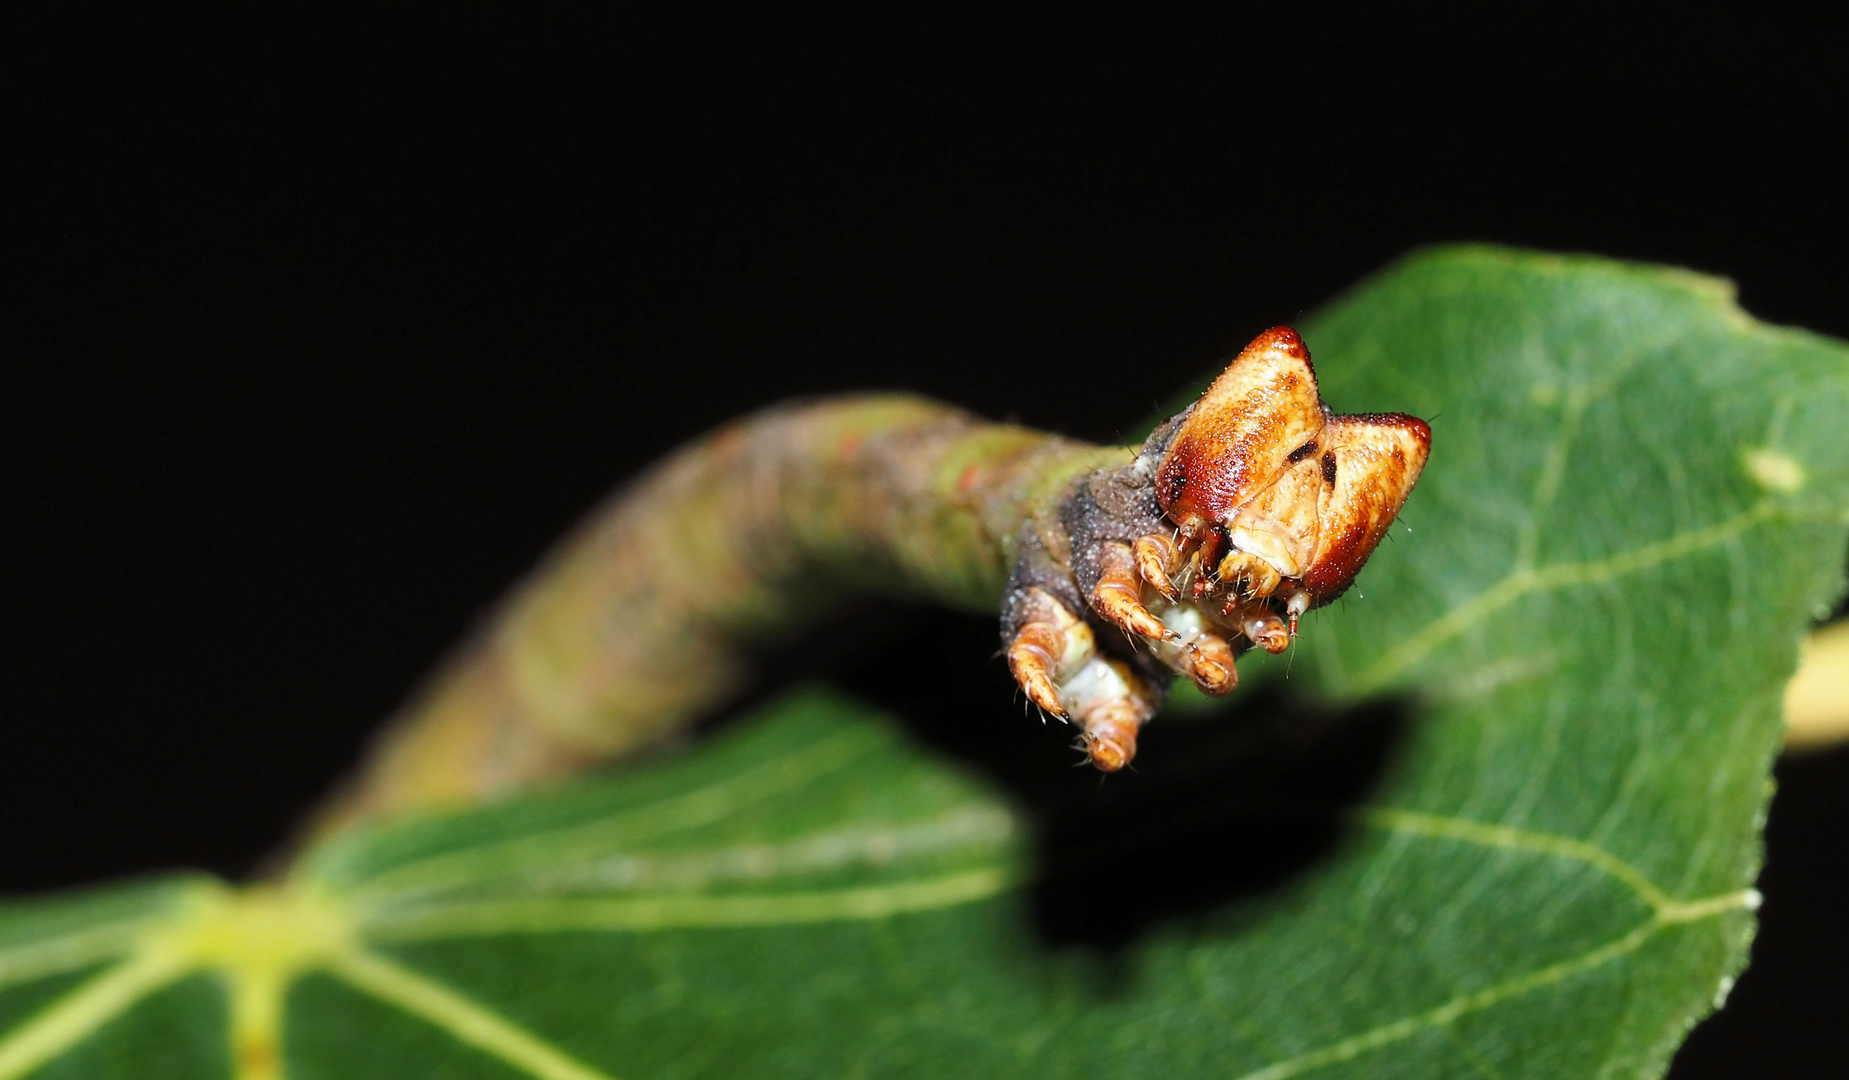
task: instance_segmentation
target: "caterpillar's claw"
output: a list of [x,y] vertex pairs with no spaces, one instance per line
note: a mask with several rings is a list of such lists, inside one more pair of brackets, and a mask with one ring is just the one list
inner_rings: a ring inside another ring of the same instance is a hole
[[1294,639],[1298,631],[1299,620],[1303,613],[1308,610],[1312,599],[1308,593],[1301,591],[1292,593],[1287,602],[1288,630],[1289,638]]
[[1229,693],[1236,687],[1238,679],[1233,649],[1229,641],[1223,636],[1211,630],[1203,630],[1181,647],[1179,670],[1190,678],[1202,692],[1211,696],[1219,696]]
[[1140,722],[1131,720],[1127,715],[1123,717],[1114,715],[1107,718],[1101,716],[1096,723],[1084,732],[1083,746],[1091,763],[1104,773],[1120,771],[1134,758],[1136,750],[1136,737]]
[[1028,589],[1020,605],[1023,619],[1008,645],[1006,652],[1011,672],[1025,694],[1039,708],[1063,719],[1068,718],[1068,711],[1061,701],[1058,686],[1061,679],[1079,670],[1093,655],[1095,644],[1090,628],[1056,599],[1040,588]]
[[1141,599],[1141,582],[1135,566],[1131,546],[1121,542],[1110,542],[1103,545],[1099,554],[1100,578],[1090,597],[1091,606],[1104,618],[1127,632],[1155,641],[1169,640],[1176,635],[1145,607]]
[[1288,650],[1292,635],[1284,620],[1268,606],[1261,602],[1248,602],[1237,609],[1236,615],[1241,631],[1257,646],[1275,655]]
[[1040,627],[1025,627],[1008,651],[1008,659],[1011,671],[1023,691],[1032,702],[1043,711],[1064,719],[1067,715],[1059,701],[1046,641]]
[[1172,670],[1187,677],[1206,694],[1218,696],[1229,692],[1238,684],[1233,645],[1210,620],[1206,612],[1194,604],[1161,605],[1163,620],[1175,637],[1154,647],[1156,656]]
[[1169,536],[1161,534],[1147,534],[1137,538],[1132,549],[1133,559],[1138,578],[1172,602],[1178,600],[1180,594],[1169,576],[1179,569],[1181,550]]
[[1222,582],[1236,586],[1243,583],[1244,588],[1237,590],[1249,597],[1259,598],[1271,596],[1283,582],[1282,576],[1272,564],[1250,552],[1232,551],[1219,564],[1217,575]]

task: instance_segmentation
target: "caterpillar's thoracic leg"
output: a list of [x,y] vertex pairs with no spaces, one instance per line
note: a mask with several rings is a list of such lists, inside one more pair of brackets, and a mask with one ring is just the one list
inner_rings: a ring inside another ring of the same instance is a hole
[[1237,686],[1237,672],[1233,650],[1226,638],[1211,630],[1206,630],[1182,648],[1185,664],[1184,671],[1202,692],[1215,697],[1229,693]]
[[1021,688],[1037,707],[1062,718],[1069,714],[1059,697],[1058,684],[1062,676],[1071,674],[1092,657],[1095,645],[1090,628],[1043,589],[1032,588],[1025,591],[1017,607],[1022,619],[1007,648],[1007,657],[1011,671]]
[[1237,603],[1229,604],[1228,614],[1237,619],[1240,629],[1256,646],[1274,654],[1282,653],[1288,649],[1291,637],[1284,620],[1263,601],[1247,601],[1242,604]]
[[1268,562],[1249,552],[1234,551],[1228,553],[1219,565],[1217,575],[1221,581],[1236,587],[1242,582],[1244,587],[1238,591],[1249,597],[1268,597],[1277,590],[1283,579],[1279,572]]
[[1165,640],[1175,635],[1145,607],[1141,599],[1141,580],[1136,569],[1131,545],[1118,541],[1104,543],[1099,550],[1100,576],[1090,598],[1093,608],[1107,620],[1127,632],[1152,640]]
[[1105,772],[1119,771],[1135,757],[1137,732],[1159,706],[1158,698],[1124,661],[1094,656],[1061,687],[1062,699],[1068,703],[1072,720],[1082,731],[1082,745],[1093,765]]
[[1232,645],[1194,605],[1176,605],[1163,610],[1163,621],[1175,636],[1169,641],[1157,646],[1157,653],[1171,668],[1190,678],[1203,693],[1216,696],[1228,693],[1237,686],[1237,672]]
[[1297,633],[1300,617],[1310,607],[1311,599],[1309,593],[1298,591],[1291,594],[1287,602],[1288,626],[1288,636],[1294,639]]
[[1123,768],[1135,755],[1137,729],[1155,713],[1161,698],[1124,660],[1098,655],[1091,628],[1042,587],[1024,588],[1010,609],[1018,625],[1006,648],[1010,669],[1027,696],[1042,709],[1078,725],[1089,757],[1097,767],[1108,772]]
[[1181,549],[1169,536],[1161,534],[1149,534],[1137,538],[1132,549],[1133,559],[1138,577],[1172,602],[1179,599],[1179,592],[1170,578],[1181,566]]

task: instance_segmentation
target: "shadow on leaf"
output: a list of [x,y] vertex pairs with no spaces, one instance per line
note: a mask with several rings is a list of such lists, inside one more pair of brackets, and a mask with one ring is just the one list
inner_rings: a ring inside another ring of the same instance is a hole
[[1070,729],[1028,714],[995,648],[993,622],[936,610],[882,605],[857,611],[812,639],[830,643],[772,654],[760,700],[804,679],[823,679],[903,720],[920,741],[980,774],[1012,797],[1034,825],[1041,875],[1030,893],[1034,923],[1043,945],[1118,952],[1157,925],[1202,918],[1245,898],[1276,891],[1332,853],[1343,837],[1342,809],[1366,802],[1393,756],[1410,716],[1404,703],[1385,701],[1339,710],[1319,706],[1274,684],[1240,690],[1219,706],[1179,716],[1161,715],[1144,732],[1134,770],[1107,776],[1084,765]]

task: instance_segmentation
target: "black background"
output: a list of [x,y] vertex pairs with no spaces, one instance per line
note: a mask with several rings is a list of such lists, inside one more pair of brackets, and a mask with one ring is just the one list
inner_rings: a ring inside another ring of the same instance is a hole
[[[1413,246],[1482,239],[1683,264],[1733,278],[1752,314],[1848,337],[1849,235],[1836,168],[1845,118],[1802,63],[1759,70],[1642,39],[1521,63],[1359,49],[1337,58],[1286,37],[1238,37],[1127,59],[1119,49],[1061,52],[1029,36],[972,51],[876,33],[850,48],[821,33],[732,28],[729,40],[463,22],[402,35],[363,25],[283,29],[99,25],[47,36],[8,104],[4,403],[6,575],[0,891],[36,890],[179,864],[242,874],[355,758],[367,731],[504,587],[604,491],[674,445],[738,413],[793,394],[904,387],[1092,440],[1121,439],[1150,408],[1263,326],[1290,321]],[[1840,1075],[1849,929],[1840,918],[1849,754],[1782,763],[1755,966],[1679,1057],[1675,1076]],[[995,680],[989,629],[967,626],[969,678]]]

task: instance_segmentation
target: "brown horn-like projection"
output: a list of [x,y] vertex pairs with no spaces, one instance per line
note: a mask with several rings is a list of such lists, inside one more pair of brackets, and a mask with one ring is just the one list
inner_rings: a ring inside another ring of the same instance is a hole
[[1319,458],[1324,484],[1317,510],[1319,528],[1315,554],[1302,578],[1303,586],[1319,605],[1333,599],[1347,588],[1389,528],[1415,485],[1429,455],[1431,431],[1427,422],[1401,413],[1331,417],[1323,439],[1328,444]]
[[1203,394],[1171,441],[1156,473],[1156,497],[1163,510],[1179,524],[1192,517],[1221,524],[1277,477],[1295,451],[1316,439],[1326,422],[1308,349],[1293,329],[1281,326],[1267,330],[1247,345]]

